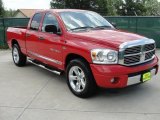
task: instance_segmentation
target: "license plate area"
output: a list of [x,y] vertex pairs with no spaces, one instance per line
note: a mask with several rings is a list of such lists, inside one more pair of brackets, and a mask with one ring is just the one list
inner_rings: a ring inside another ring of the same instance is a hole
[[154,77],[156,75],[157,67],[156,66],[152,68],[147,70],[135,73],[129,74],[127,85],[128,86],[132,85],[146,82],[151,80],[153,76]]
[[151,80],[152,75],[150,71],[148,72],[146,72],[142,74],[142,82],[146,82],[150,80]]

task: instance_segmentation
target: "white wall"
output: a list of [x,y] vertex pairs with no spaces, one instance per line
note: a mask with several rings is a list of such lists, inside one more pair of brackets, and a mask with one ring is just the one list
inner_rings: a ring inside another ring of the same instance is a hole
[[19,12],[13,17],[18,18],[26,18],[26,16],[25,16],[20,12]]

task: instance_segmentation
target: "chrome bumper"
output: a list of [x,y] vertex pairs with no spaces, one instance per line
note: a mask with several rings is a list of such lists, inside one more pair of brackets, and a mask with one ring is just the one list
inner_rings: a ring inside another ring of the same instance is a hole
[[[140,74],[132,77],[130,77],[128,79],[127,86],[128,86],[141,83],[141,76],[143,75]],[[156,74],[156,69],[152,69],[151,71],[152,79]]]

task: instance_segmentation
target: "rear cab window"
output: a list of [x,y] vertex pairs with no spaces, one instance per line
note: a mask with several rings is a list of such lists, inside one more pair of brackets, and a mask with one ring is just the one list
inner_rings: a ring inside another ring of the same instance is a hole
[[43,14],[41,13],[36,13],[33,17],[32,22],[31,20],[30,30],[38,31],[39,29],[42,18]]

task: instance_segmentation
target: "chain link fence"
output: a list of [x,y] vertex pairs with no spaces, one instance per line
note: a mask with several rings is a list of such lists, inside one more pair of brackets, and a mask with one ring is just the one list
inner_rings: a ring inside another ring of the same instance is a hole
[[[160,17],[125,17],[119,16],[121,17],[115,17],[105,16],[106,19],[111,22],[116,23],[118,29],[126,30],[127,31],[136,33],[151,38],[155,40],[157,44],[157,47],[160,48]],[[3,18],[5,19],[0,19],[0,48],[7,46],[6,41],[6,31],[8,27],[17,26],[27,26],[29,19],[30,18]]]
[[107,20],[111,22],[116,23],[118,29],[126,30],[127,31],[132,32],[145,36],[149,38],[151,38],[155,40],[158,48],[160,48],[160,17],[132,17],[128,16],[130,17],[105,17]]
[[4,19],[0,19],[0,46],[4,46],[5,45],[4,40],[5,42],[5,36],[4,23]]
[[6,35],[6,31],[8,27],[19,26],[27,26],[28,24],[29,18],[2,18],[4,19],[0,18],[0,48],[7,48]]

